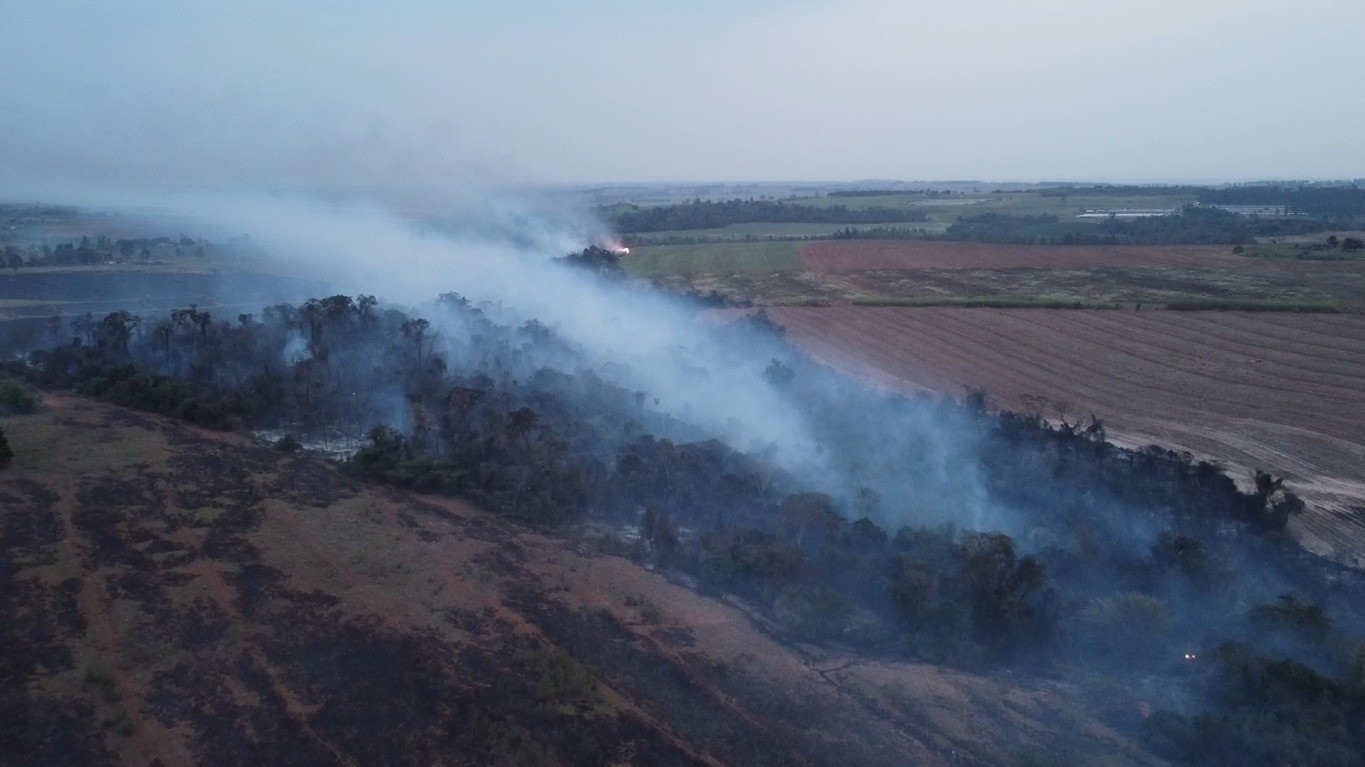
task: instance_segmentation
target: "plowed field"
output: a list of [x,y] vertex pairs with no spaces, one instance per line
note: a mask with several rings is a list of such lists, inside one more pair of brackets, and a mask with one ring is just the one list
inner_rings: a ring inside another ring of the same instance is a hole
[[1072,421],[1093,413],[1105,422],[1111,437],[1128,444],[1157,443],[1219,460],[1239,479],[1256,467],[1284,475],[1310,505],[1310,511],[1291,522],[1291,528],[1310,550],[1365,565],[1365,317],[1357,315],[1144,311],[1070,311],[928,308],[773,308],[767,312],[817,357],[897,388],[932,391],[958,397],[969,387],[985,390],[1000,407],[1018,410],[1041,406],[1037,397],[1047,398],[1043,413],[1055,419],[1058,403]]

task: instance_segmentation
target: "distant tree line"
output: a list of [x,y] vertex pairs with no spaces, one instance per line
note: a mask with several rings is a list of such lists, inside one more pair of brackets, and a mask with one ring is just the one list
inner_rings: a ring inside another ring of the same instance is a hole
[[858,224],[926,221],[927,217],[923,212],[903,207],[875,207],[863,209],[850,209],[844,205],[816,206],[774,201],[734,199],[723,201],[705,201],[697,199],[687,203],[650,207],[632,206],[611,216],[613,225],[619,233],[626,234],[680,230],[721,228],[733,224],[762,222],[767,223],[805,223]]
[[203,258],[206,254],[204,244],[182,235],[177,241],[168,237],[112,239],[106,236],[99,236],[93,240],[88,236],[83,236],[80,241],[22,247],[12,244],[4,246],[0,254],[3,259],[0,266],[17,270],[24,266],[85,266],[111,262],[149,261],[156,252],[178,257],[190,256]]
[[848,190],[839,190],[829,191],[826,196],[833,198],[837,198],[844,197],[849,198],[883,196],[899,196],[917,194],[923,194],[923,192],[910,190],[878,189],[850,189]]
[[1180,185],[1065,185],[1041,187],[1038,191],[1039,197],[1103,197],[1107,196],[1122,197],[1182,197],[1193,198],[1202,193],[1208,191],[1208,187]]
[[[1094,222],[1075,221],[1050,214],[1024,215],[990,212],[960,216],[941,235],[920,227],[903,227],[884,225],[889,222],[910,222],[927,220],[921,211],[909,211],[893,217],[894,209],[872,208],[827,217],[821,222],[851,224],[827,235],[796,237],[790,239],[942,239],[979,242],[1054,245],[1134,245],[1193,244],[1242,245],[1254,242],[1259,238],[1295,236],[1355,225],[1350,217],[1325,218],[1242,215],[1211,206],[1189,205],[1170,215],[1123,218],[1116,216]],[[623,233],[642,233],[676,229],[717,228],[737,221],[701,217],[687,222],[667,211],[687,209],[690,205],[639,210],[638,214],[655,216],[651,223],[630,218],[635,212],[622,213],[616,224]],[[670,244],[709,242],[704,238],[673,237]],[[837,207],[826,209],[763,202],[794,210],[841,210]],[[804,219],[794,215],[780,221],[821,220],[818,216]],[[758,217],[746,221],[780,222],[776,217]],[[880,224],[876,226],[854,226],[868,223]]]
[[1065,220],[1049,213],[1035,216],[986,213],[961,217],[945,231],[947,238],[957,240],[1006,243],[1073,245],[1222,244],[1247,244],[1259,237],[1295,235],[1321,231],[1321,223],[1303,219],[1245,216],[1212,207],[1186,206],[1172,215],[1129,218],[1110,217],[1096,224]]
[[932,236],[925,228],[894,227],[878,226],[876,227],[847,227],[822,237],[812,237],[809,239],[855,240],[887,240],[928,239]]
[[1344,228],[1365,221],[1365,190],[1355,185],[1347,186],[1314,184],[1292,185],[1257,185],[1232,186],[1214,189],[1204,189],[1199,192],[1199,201],[1206,204],[1284,206],[1289,213],[1313,218],[1322,224],[1318,228]]

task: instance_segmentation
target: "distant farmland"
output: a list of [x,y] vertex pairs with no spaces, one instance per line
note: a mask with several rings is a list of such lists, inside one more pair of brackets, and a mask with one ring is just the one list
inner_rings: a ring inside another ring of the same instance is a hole
[[1045,269],[1102,267],[1228,267],[1246,263],[1224,246],[1082,246],[1012,245],[966,242],[898,240],[831,240],[801,243],[801,258],[806,268],[819,272],[842,272],[864,270],[942,268],[973,269],[1009,269],[1022,268]]
[[798,271],[802,269],[797,243],[789,241],[710,244],[696,245],[665,245],[633,249],[626,266],[637,276],[652,276],[699,272],[765,272]]
[[992,244],[930,240],[847,240],[755,241],[637,246],[624,263],[629,272],[681,290],[714,291],[742,303],[767,306],[800,305],[1009,306],[1115,308],[1242,309],[1267,311],[1365,312],[1365,260],[1265,258],[1234,254],[1230,246],[1057,246]]
[[[1221,462],[1240,481],[1259,468],[1284,476],[1310,506],[1289,528],[1309,549],[1365,566],[1365,260],[1303,257],[1308,240],[1254,246],[1237,255],[1230,246],[1050,246],[919,240],[821,240],[744,242],[637,248],[627,268],[674,288],[715,292],[735,301],[764,307],[803,346],[823,360],[895,388],[960,397],[971,387],[988,392],[999,408],[1040,409],[1055,420],[1058,404],[1072,422],[1093,413],[1107,424],[1111,437],[1130,445],[1160,444]],[[1028,199],[1058,205],[1057,198]]]

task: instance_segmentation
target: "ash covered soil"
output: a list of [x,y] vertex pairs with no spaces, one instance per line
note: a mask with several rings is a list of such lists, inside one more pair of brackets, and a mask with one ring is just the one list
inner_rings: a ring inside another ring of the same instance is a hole
[[1062,764],[1155,764],[1129,740],[1096,722],[1063,686],[1021,677],[981,675],[792,644],[741,602],[706,597],[603,550],[601,531],[582,530],[552,534],[517,526],[466,505],[359,485],[316,457],[283,455],[236,435],[217,434],[75,397],[49,396],[40,414],[0,419],[17,456],[0,485],[0,764],[324,764],[917,764],[1013,764],[1024,754],[1045,752]]

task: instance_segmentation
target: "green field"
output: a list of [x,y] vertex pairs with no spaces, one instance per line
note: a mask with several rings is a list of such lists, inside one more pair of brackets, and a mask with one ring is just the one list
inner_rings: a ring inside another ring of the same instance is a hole
[[1302,242],[1270,242],[1251,245],[1246,247],[1243,255],[1253,258],[1308,260],[1365,260],[1365,250],[1345,250],[1338,246],[1328,246],[1324,243]]
[[720,294],[734,301],[764,305],[987,306],[1001,308],[1126,308],[1308,312],[1359,312],[1365,310],[1365,278],[1356,261],[1336,260],[1341,268],[1303,272],[1292,258],[1247,258],[1246,268],[1221,266],[1122,267],[1118,266],[1022,269],[967,269],[933,268],[816,273],[804,270],[798,241],[755,240],[677,245],[636,246],[622,263],[631,276],[658,280],[672,290]]
[[636,234],[631,237],[639,243],[662,242],[678,239],[693,241],[709,240],[724,241],[763,240],[770,238],[799,238],[827,236],[850,227],[862,229],[877,227],[916,228],[934,227],[924,222],[895,222],[851,225],[827,223],[780,223],[752,222],[733,224],[721,228],[674,230]]
[[783,201],[791,204],[822,208],[842,206],[852,210],[862,210],[870,208],[891,208],[895,209],[907,207],[918,201],[925,199],[925,195],[908,193],[893,195],[874,195],[862,197],[827,196],[796,198]]
[[645,246],[636,246],[622,263],[632,276],[649,277],[685,274],[771,272],[798,271],[803,268],[797,243],[790,241],[762,241],[729,243]]

